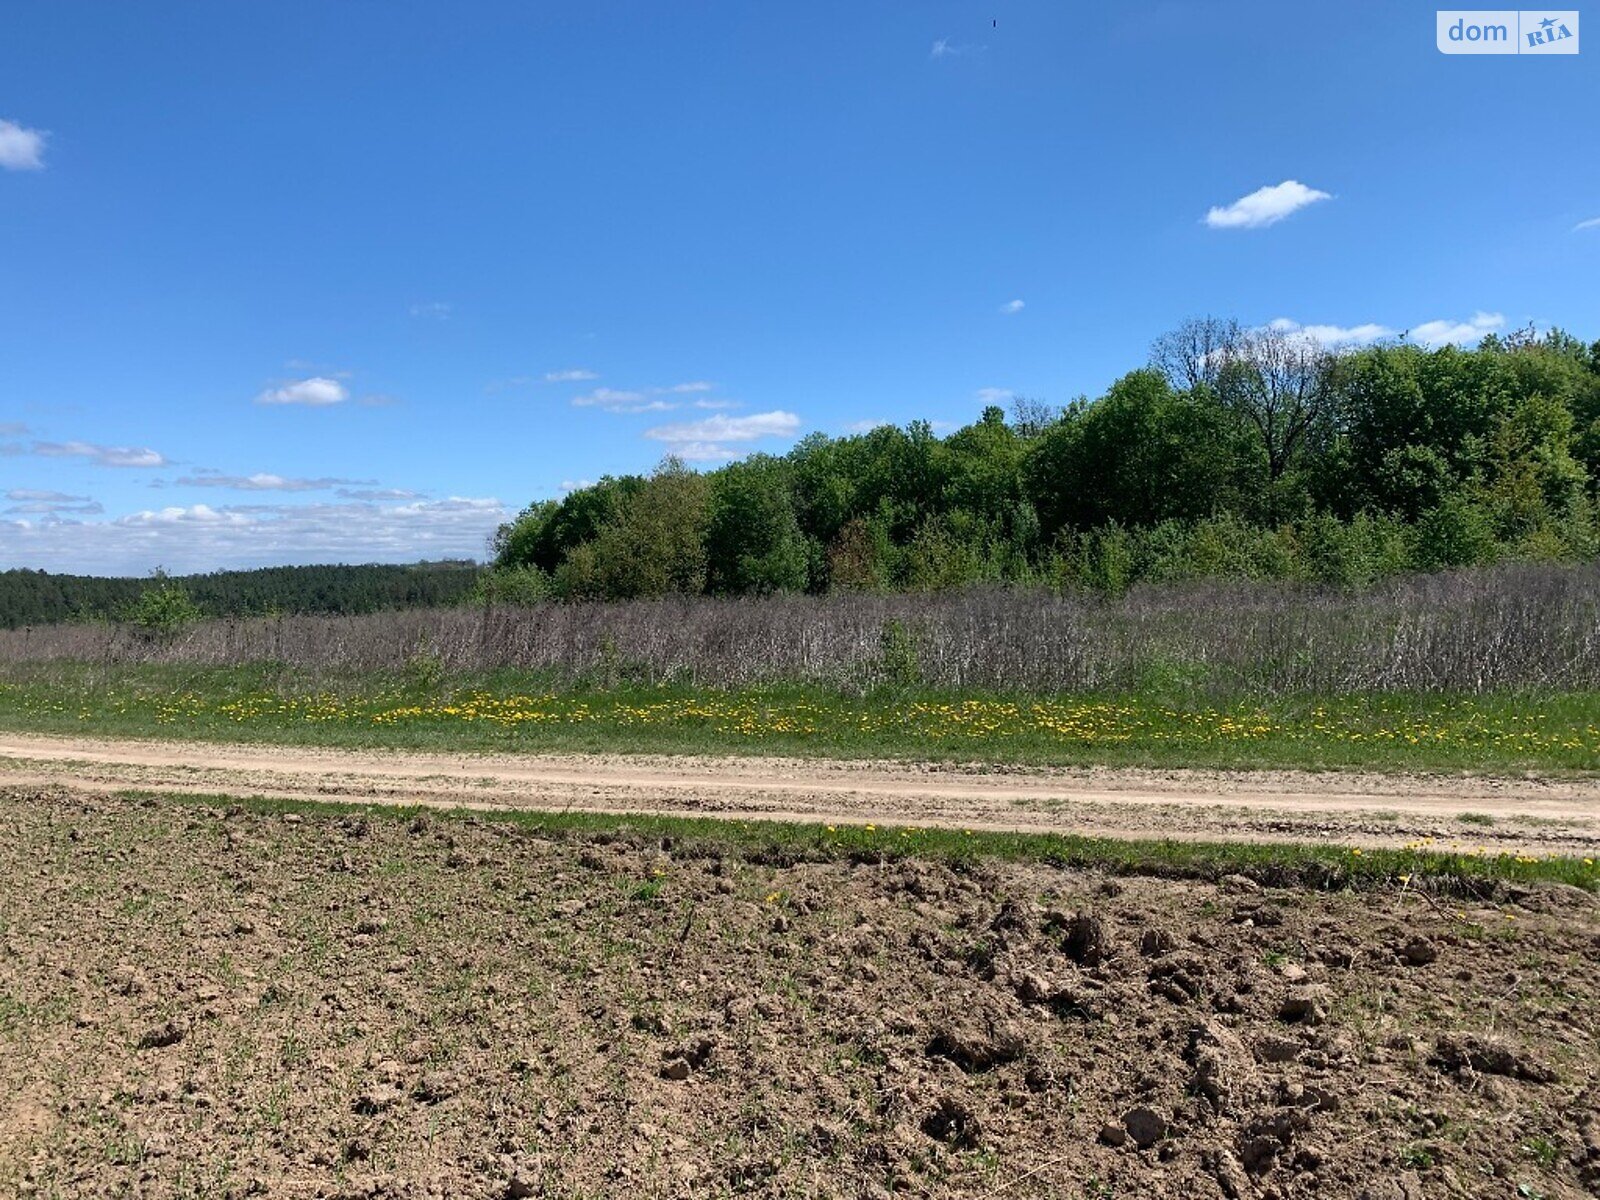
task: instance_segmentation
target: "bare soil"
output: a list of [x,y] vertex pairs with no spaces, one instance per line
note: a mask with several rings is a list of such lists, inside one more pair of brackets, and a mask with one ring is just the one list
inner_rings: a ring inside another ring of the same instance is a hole
[[0,778],[11,784],[141,788],[161,791],[495,809],[581,810],[905,825],[1201,840],[1336,841],[1354,846],[1395,847],[1428,838],[1441,850],[1594,856],[1600,848],[1600,779],[1257,771],[1025,768],[745,757],[462,755],[0,734]]
[[1246,879],[1183,883],[1021,863],[785,863],[622,833],[556,837],[471,816],[286,815],[49,787],[0,789],[0,1195],[96,1197],[868,1196],[1358,1198],[1586,1196],[1600,1194],[1600,919],[1593,897],[1558,884],[1525,889],[1496,904],[1398,892],[1263,891]]

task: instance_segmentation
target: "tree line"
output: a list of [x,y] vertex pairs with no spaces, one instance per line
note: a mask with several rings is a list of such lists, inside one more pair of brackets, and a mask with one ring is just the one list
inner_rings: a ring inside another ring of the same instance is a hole
[[222,616],[368,613],[392,609],[446,605],[460,602],[474,593],[480,573],[477,563],[451,561],[408,565],[323,565],[275,567],[168,578],[158,573],[156,580],[70,575],[23,569],[0,571],[0,627],[9,628],[77,620],[120,619],[143,613],[155,599],[184,597],[185,611],[200,616]]
[[1024,398],[942,438],[925,421],[839,438],[814,432],[783,456],[757,454],[702,474],[669,457],[653,474],[610,476],[557,500],[534,503],[497,531],[492,546],[495,569],[478,584],[488,599],[614,599],[658,595],[934,589],[988,580],[1120,591],[1138,582],[1191,578],[1295,579],[1355,587],[1392,574],[1513,561],[1591,561],[1600,551],[1600,350],[1558,330],[1486,337],[1476,348],[1426,348],[1401,339],[1339,352],[1295,330],[1201,317],[1155,340],[1147,364],[1117,380],[1102,397],[1057,407]]

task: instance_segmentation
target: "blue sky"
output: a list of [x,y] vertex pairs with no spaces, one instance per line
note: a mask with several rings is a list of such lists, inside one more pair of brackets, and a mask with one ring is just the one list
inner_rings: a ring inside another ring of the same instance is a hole
[[1191,314],[1296,322],[1346,343],[1393,330],[1436,342],[1536,322],[1600,338],[1600,211],[1600,159],[1588,144],[1600,114],[1599,44],[1573,57],[1446,57],[1435,50],[1434,9],[1410,3],[973,2],[606,3],[9,4],[0,31],[0,565],[124,574],[303,561],[387,561],[481,553],[485,536],[509,512],[607,472],[645,471],[671,450],[707,466],[735,453],[784,450],[800,433],[919,418],[960,425],[1009,392],[1063,403],[1142,363],[1151,338]]

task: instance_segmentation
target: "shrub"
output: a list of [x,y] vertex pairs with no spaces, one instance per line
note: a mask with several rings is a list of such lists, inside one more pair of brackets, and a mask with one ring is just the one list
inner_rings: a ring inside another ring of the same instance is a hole
[[159,571],[154,578],[154,585],[146,589],[128,609],[126,619],[147,637],[162,641],[171,641],[187,627],[201,620],[205,615],[183,586],[170,580]]
[[901,619],[891,618],[883,623],[880,635],[880,668],[883,681],[891,686],[912,688],[923,681],[916,641],[911,628]]
[[551,598],[553,594],[552,580],[547,573],[536,566],[528,565],[498,568],[484,573],[477,582],[472,598],[477,603],[529,606]]

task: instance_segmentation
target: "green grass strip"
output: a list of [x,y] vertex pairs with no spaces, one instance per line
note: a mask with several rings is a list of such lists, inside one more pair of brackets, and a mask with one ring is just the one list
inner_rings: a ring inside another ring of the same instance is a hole
[[1178,694],[1048,695],[882,691],[859,695],[788,685],[730,690],[625,685],[608,689],[574,689],[534,675],[507,672],[422,687],[394,675],[314,680],[274,668],[94,667],[80,663],[8,668],[0,678],[0,728],[85,735],[156,737],[374,749],[519,753],[764,754],[1006,764],[1441,771],[1590,773],[1600,769],[1600,694],[1510,695],[1356,694],[1225,700]]
[[359,815],[386,820],[433,819],[507,824],[534,836],[577,840],[625,837],[668,846],[681,857],[703,857],[737,853],[752,861],[778,864],[928,860],[960,865],[996,860],[1104,870],[1116,874],[1211,880],[1238,873],[1264,885],[1331,890],[1350,888],[1416,888],[1443,894],[1491,897],[1500,885],[1554,882],[1600,891],[1600,869],[1592,858],[1439,852],[1422,848],[1364,849],[1325,844],[1212,842],[1165,839],[1122,839],[1073,835],[870,824],[830,825],[688,816],[456,809],[429,806],[359,805],[302,799],[175,794],[123,788],[112,793],[122,797],[271,814],[294,813],[324,817]]

